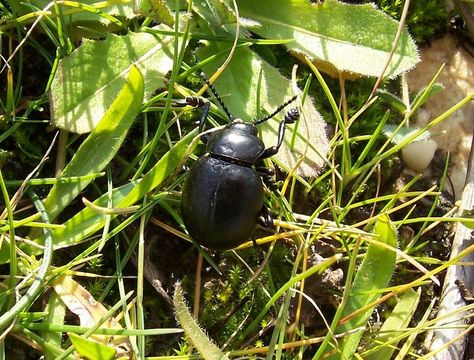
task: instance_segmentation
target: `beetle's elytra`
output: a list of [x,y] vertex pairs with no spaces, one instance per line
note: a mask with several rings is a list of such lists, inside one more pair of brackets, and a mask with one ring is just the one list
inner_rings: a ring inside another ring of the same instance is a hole
[[[278,152],[284,137],[285,125],[295,122],[299,116],[297,108],[290,109],[280,124],[277,145],[267,148],[259,137],[256,125],[270,119],[296,98],[296,96],[276,109],[274,113],[252,123],[245,123],[240,119],[234,119],[211,84],[204,78],[211,90],[231,121],[225,128],[212,133],[209,137],[205,136],[201,138],[206,145],[206,154],[198,159],[192,166],[185,181],[182,191],[181,209],[184,223],[189,233],[194,240],[207,248],[223,250],[233,248],[249,240],[258,222],[268,227],[272,225],[273,221],[263,203],[264,191],[261,176],[268,176],[268,172],[255,168],[263,159],[273,156]],[[186,99],[186,103],[203,109],[199,127],[201,133],[209,111],[209,103],[199,98],[191,97]]]

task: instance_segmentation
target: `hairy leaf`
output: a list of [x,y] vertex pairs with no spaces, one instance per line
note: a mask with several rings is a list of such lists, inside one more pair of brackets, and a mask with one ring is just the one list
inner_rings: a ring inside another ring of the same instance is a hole
[[51,86],[50,101],[52,121],[55,126],[70,131],[80,133],[90,132],[99,122],[125,83],[132,64],[140,70],[145,80],[144,97],[145,101],[156,89],[164,84],[164,76],[172,67],[172,37],[165,37],[161,38],[147,33],[131,33],[124,36],[111,35],[102,41],[85,40],[82,45],[70,55],[60,61]]
[[[62,172],[60,176],[81,176],[100,172],[113,158],[123,142],[128,131],[139,111],[143,99],[144,87],[143,77],[133,64],[127,79],[114,102],[107,110],[102,119],[85,140]],[[86,180],[75,183],[57,183],[51,189],[44,203],[49,216],[53,220],[92,180]]]
[[[253,121],[271,113],[286,101],[292,98],[295,94],[290,80],[282,76],[277,69],[271,66],[256,54],[248,49],[238,49],[233,58],[216,82],[215,86],[231,113],[247,122]],[[300,175],[309,177],[318,175],[319,169],[323,166],[325,157],[328,150],[328,142],[326,134],[326,126],[323,119],[314,106],[311,98],[307,98],[301,112],[300,120],[295,124],[287,126],[284,142],[280,150],[274,158],[282,165],[288,169],[296,168]],[[276,116],[259,126],[262,131],[262,138],[267,147],[273,146],[277,144],[279,124],[288,110],[298,106],[297,101],[289,105]],[[201,57],[208,56],[218,53],[220,48],[213,44],[199,52]],[[203,67],[207,74],[212,74],[216,68],[216,63]],[[292,147],[293,132],[297,126],[298,132]],[[223,60],[222,56],[219,60]]]
[[[395,125],[388,124],[383,127],[382,133],[388,137],[392,137],[391,141],[396,144],[400,144],[410,137],[416,132],[420,130],[419,128],[412,128],[406,127],[400,128],[395,134],[395,130],[399,127]],[[429,139],[431,135],[429,131],[426,131],[413,140],[411,141],[424,141]]]
[[206,335],[196,322],[196,321],[190,313],[186,305],[181,285],[177,282],[173,299],[173,304],[175,308],[176,316],[186,335],[188,337],[204,359],[209,360],[224,360],[230,358],[221,351]]
[[[306,0],[281,0],[276,4],[271,0],[237,0],[240,16],[258,22],[259,26],[254,26],[251,30],[263,37],[274,39],[295,39],[295,41],[284,45],[290,50],[302,56],[307,56],[324,70],[331,72],[335,71],[370,76],[379,76],[388,58],[398,27],[398,22],[375,8],[372,4],[358,5],[345,4],[334,0],[327,0],[322,4],[312,4]],[[418,51],[414,42],[405,29],[392,59],[385,74],[388,78],[392,78],[414,67],[419,61]]]
[[161,22],[169,26],[173,26],[174,22],[173,16],[170,12],[169,8],[168,8],[165,0],[138,0],[136,5],[138,7],[134,10],[146,16],[151,18],[157,22]]

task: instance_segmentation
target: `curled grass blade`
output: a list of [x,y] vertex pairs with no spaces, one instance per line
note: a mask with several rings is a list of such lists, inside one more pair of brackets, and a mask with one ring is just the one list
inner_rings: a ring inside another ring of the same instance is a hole
[[[0,316],[0,329],[6,328],[9,324],[19,313],[23,311],[34,302],[44,288],[46,275],[51,262],[53,251],[53,244],[52,233],[50,229],[44,228],[43,230],[45,234],[44,251],[42,262],[38,269],[36,276],[28,290],[10,309]],[[42,219],[45,223],[49,223],[49,220],[47,212],[38,196],[31,190],[27,190],[36,208],[41,214]]]

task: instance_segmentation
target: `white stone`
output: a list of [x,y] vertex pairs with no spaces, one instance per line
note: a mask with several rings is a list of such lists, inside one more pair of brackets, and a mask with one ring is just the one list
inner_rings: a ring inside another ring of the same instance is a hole
[[418,172],[423,172],[429,165],[434,156],[436,150],[438,146],[435,140],[429,139],[428,140],[411,142],[402,149],[402,157],[407,166],[411,169]]

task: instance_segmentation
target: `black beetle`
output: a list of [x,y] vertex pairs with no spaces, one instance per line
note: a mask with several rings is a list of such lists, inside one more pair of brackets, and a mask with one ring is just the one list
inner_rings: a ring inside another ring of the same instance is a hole
[[[207,248],[223,250],[233,248],[248,240],[259,223],[267,227],[272,225],[273,221],[263,202],[264,192],[261,177],[268,180],[271,175],[270,169],[255,167],[264,159],[271,157],[277,153],[283,141],[286,124],[294,123],[300,116],[297,108],[290,109],[280,124],[277,145],[267,148],[258,136],[257,125],[271,118],[296,99],[296,96],[279,107],[270,115],[248,124],[232,116],[212,85],[203,77],[212,92],[229,118],[230,123],[224,128],[202,136],[201,140],[206,144],[207,152],[194,163],[189,171],[182,190],[181,209],[184,223],[189,233],[194,240]],[[202,132],[209,110],[210,103],[199,97],[187,97],[186,101],[188,105],[197,106],[203,109],[199,125],[199,132]]]

